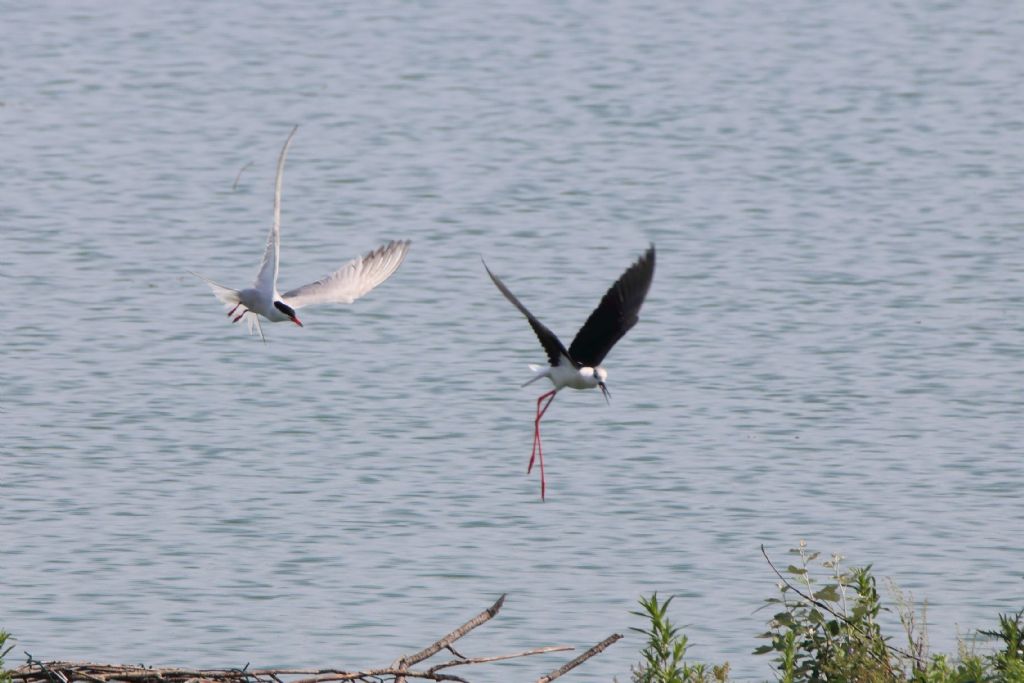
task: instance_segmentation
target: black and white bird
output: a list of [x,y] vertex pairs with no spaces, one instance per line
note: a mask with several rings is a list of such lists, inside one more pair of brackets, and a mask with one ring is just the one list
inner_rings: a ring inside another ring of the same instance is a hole
[[196,273],[192,273],[207,282],[216,297],[229,308],[228,316],[235,324],[245,317],[251,335],[256,328],[263,338],[259,315],[271,322],[290,321],[299,326],[303,326],[296,313],[296,309],[313,304],[336,303],[351,303],[363,296],[389,278],[403,262],[410,245],[410,241],[392,241],[377,249],[350,261],[334,272],[314,282],[290,290],[282,294],[278,292],[277,286],[280,243],[280,216],[283,173],[287,153],[298,125],[289,135],[280,153],[276,171],[273,225],[269,234],[260,269],[252,286],[241,291],[226,287]]
[[545,497],[546,489],[540,431],[540,422],[558,391],[566,387],[579,390],[600,388],[606,400],[610,397],[606,384],[608,373],[600,364],[612,348],[638,321],[638,314],[652,281],[655,265],[655,249],[653,243],[644,255],[628,268],[606,293],[597,308],[593,311],[568,348],[517,299],[497,276],[484,264],[485,269],[496,286],[503,294],[527,319],[547,354],[549,365],[545,367],[530,365],[535,374],[523,387],[545,377],[554,385],[553,389],[541,395],[537,400],[533,446],[527,472],[531,471],[536,459],[539,463],[542,501]]

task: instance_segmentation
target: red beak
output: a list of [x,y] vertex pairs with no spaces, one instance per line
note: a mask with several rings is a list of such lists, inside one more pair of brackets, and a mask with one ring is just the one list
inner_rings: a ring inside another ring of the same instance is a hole
[[294,316],[290,319],[297,325],[301,327],[303,327],[303,325],[301,321],[296,317],[298,316]]

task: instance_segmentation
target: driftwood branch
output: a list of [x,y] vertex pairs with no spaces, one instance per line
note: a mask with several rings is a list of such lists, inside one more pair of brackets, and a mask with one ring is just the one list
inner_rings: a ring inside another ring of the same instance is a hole
[[[241,668],[219,669],[197,669],[166,667],[157,668],[140,665],[115,665],[86,662],[53,661],[43,662],[28,655],[26,664],[8,672],[15,683],[321,683],[337,681],[355,681],[365,683],[406,683],[408,679],[469,683],[468,679],[445,670],[455,667],[463,667],[543,654],[573,650],[571,646],[546,646],[509,654],[473,657],[464,656],[454,649],[452,644],[479,626],[490,620],[500,611],[506,596],[502,595],[493,605],[422,650],[399,658],[387,667],[355,671],[327,668],[322,669],[304,668],[258,669]],[[554,671],[538,679],[538,683],[549,683],[599,653],[623,636],[615,634]],[[424,668],[411,668],[442,651],[447,649],[455,658]]]
[[605,649],[622,638],[622,634],[613,634],[574,659],[555,670],[538,679],[536,683],[549,683],[575,668],[592,657],[600,653]]
[[432,673],[442,669],[455,666],[487,663],[491,662],[555,652],[570,651],[574,649],[570,646],[547,646],[516,653],[485,657],[468,658],[464,657],[432,666],[427,672]]
[[392,666],[399,667],[418,663],[432,656],[441,650],[447,647],[480,625],[488,621],[498,613],[503,605],[507,594],[502,594],[493,605],[426,648],[414,654],[399,658]]

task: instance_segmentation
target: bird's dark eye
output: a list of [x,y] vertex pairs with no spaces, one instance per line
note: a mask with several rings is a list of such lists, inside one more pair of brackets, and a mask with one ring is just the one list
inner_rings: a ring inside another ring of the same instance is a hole
[[295,318],[295,313],[294,309],[289,306],[281,301],[275,301],[274,306],[280,311],[291,318]]

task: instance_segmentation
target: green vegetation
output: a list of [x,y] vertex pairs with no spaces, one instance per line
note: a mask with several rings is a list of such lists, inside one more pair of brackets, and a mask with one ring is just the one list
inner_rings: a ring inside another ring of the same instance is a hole
[[12,640],[10,634],[0,629],[0,683],[11,683],[11,677],[6,668],[4,661],[6,656],[14,646],[13,643],[11,645],[7,645],[8,640]]
[[659,604],[657,592],[648,599],[641,597],[639,601],[643,610],[631,613],[646,618],[649,624],[648,628],[631,628],[647,636],[647,645],[641,652],[642,661],[633,671],[633,683],[707,683],[727,680],[729,665],[713,666],[709,671],[705,664],[688,664],[683,661],[687,648],[687,637],[667,618],[667,610],[673,598],[671,597]]
[[[779,578],[779,596],[766,599],[766,606],[775,610],[762,636],[768,643],[754,650],[755,654],[773,656],[774,677],[783,683],[815,683],[855,681],[859,683],[1024,683],[1024,611],[1000,615],[997,630],[980,630],[969,644],[961,640],[957,655],[929,654],[924,621],[924,607],[918,615],[911,601],[891,584],[895,608],[883,606],[870,565],[858,568],[844,569],[839,554],[817,564],[819,553],[811,552],[803,542],[790,552],[796,561],[780,571],[765,554],[766,561]],[[711,666],[683,661],[687,653],[687,638],[666,614],[672,598],[660,602],[656,594],[639,600],[642,610],[632,613],[647,619],[648,628],[633,628],[648,637],[639,664],[633,668],[632,683],[708,683],[728,680],[729,664]],[[897,646],[883,632],[878,620],[881,612],[896,612],[903,627],[906,645]],[[979,652],[976,645],[984,638],[994,645]]]

